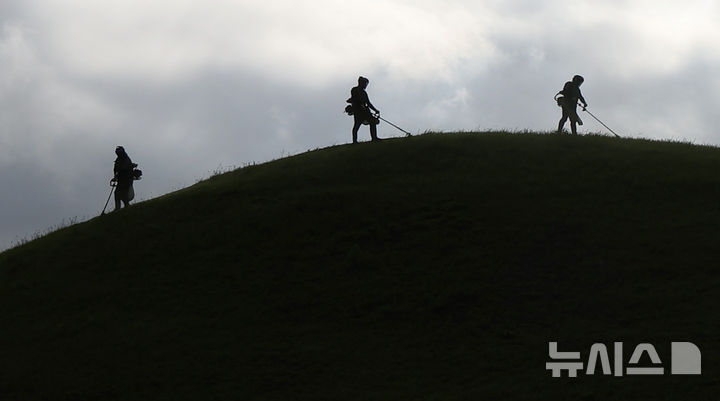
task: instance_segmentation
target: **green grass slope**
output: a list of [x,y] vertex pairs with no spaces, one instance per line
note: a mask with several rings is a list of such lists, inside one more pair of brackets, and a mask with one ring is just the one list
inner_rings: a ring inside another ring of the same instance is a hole
[[[0,400],[508,400],[711,399],[720,393],[720,310],[717,232],[720,221],[720,149],[640,140],[524,134],[440,134],[323,149],[213,177],[184,190],[67,228],[0,255]],[[669,374],[669,344],[675,340],[697,343],[703,354],[703,376],[588,376],[554,379],[546,369],[549,341],[560,341],[560,351],[581,351],[584,364],[592,343],[604,343],[625,342],[625,366],[637,343],[654,343]]]

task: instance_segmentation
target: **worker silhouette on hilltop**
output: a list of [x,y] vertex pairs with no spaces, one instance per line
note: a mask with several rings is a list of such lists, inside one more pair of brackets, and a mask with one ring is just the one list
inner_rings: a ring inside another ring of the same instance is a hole
[[121,202],[126,207],[130,206],[130,201],[133,201],[135,195],[133,186],[134,174],[134,170],[137,164],[134,164],[122,146],[118,146],[115,151],[117,157],[114,163],[114,176],[110,181],[116,183],[115,194],[115,210],[121,209]]
[[573,135],[577,135],[577,124],[584,125],[577,113],[578,100],[583,103],[583,107],[587,108],[587,103],[581,93],[580,87],[584,81],[583,77],[579,75],[575,75],[572,79],[572,81],[566,82],[563,88],[556,96],[557,103],[562,109],[562,116],[558,125],[558,133],[562,133],[566,121],[569,117],[570,121],[571,131]]
[[367,78],[360,76],[358,79],[358,86],[351,88],[351,96],[347,101],[350,105],[351,110],[354,118],[354,124],[352,130],[352,135],[353,143],[358,143],[357,134],[361,125],[365,124],[370,126],[370,132],[372,141],[378,141],[381,139],[377,137],[377,126],[379,119],[371,113],[370,109],[374,111],[379,115],[379,110],[373,106],[369,99],[366,89],[369,83]]

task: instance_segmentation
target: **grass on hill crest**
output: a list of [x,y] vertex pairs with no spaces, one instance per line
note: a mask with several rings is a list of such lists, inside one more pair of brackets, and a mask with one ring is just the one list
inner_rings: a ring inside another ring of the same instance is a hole
[[[185,189],[56,232],[0,254],[0,399],[13,400],[343,399],[350,400],[705,399],[720,392],[717,315],[720,311],[717,232],[720,221],[720,149],[683,144],[589,136],[488,133],[436,134],[323,149],[219,175]],[[626,342],[626,362],[635,344],[655,343],[668,371],[671,341],[693,341],[703,351],[704,375],[697,377],[614,378],[600,375],[558,380],[545,371],[548,341],[560,341],[561,350],[587,352],[593,343]]]

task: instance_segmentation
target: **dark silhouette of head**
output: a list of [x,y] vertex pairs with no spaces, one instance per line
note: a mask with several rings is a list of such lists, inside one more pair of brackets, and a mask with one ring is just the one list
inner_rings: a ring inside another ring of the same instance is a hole
[[124,148],[121,146],[117,146],[115,150],[115,154],[119,157],[128,157],[126,152]]
[[584,82],[584,78],[583,77],[579,75],[575,75],[572,79],[572,82],[579,86]]
[[362,76],[361,75],[358,79],[358,85],[364,89],[368,86],[369,82],[370,81],[366,78]]

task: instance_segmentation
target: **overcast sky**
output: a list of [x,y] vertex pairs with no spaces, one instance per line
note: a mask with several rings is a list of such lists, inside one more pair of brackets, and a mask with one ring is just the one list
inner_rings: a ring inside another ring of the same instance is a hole
[[[360,74],[370,79],[368,94],[385,118],[411,132],[499,129],[554,130],[560,113],[552,98],[575,73],[587,78],[582,89],[591,111],[621,135],[720,145],[720,2],[712,0],[600,0],[365,0],[0,0],[0,249],[72,217],[82,220],[98,215],[108,195],[115,146],[122,144],[146,174],[135,186],[138,199],[148,199],[192,184],[217,170],[350,141],[351,118],[341,113]],[[605,130],[587,115],[581,132]],[[384,123],[378,128],[381,137],[402,135]],[[369,140],[367,127],[362,128],[359,138]]]

